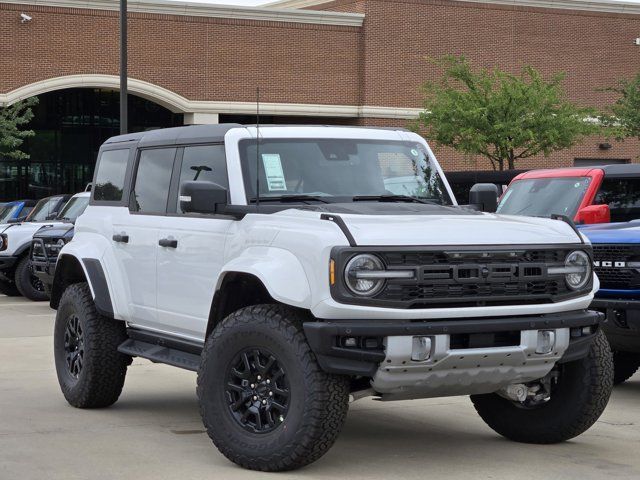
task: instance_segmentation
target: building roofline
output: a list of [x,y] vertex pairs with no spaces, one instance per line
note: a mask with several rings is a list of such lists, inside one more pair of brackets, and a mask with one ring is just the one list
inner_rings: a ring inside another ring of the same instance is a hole
[[[340,12],[256,7],[180,2],[169,0],[128,0],[128,12],[220,18],[310,24],[358,27],[363,25],[364,15],[355,13],[344,13]],[[28,5],[44,7],[55,7],[115,11],[119,11],[119,2],[115,0],[0,0],[4,4]]]
[[[542,8],[585,11],[624,14],[640,14],[640,3],[636,3],[627,1],[607,0],[452,0],[462,2],[501,5],[505,6]],[[279,0],[263,5],[263,7],[274,9],[303,9],[331,2],[332,0]]]

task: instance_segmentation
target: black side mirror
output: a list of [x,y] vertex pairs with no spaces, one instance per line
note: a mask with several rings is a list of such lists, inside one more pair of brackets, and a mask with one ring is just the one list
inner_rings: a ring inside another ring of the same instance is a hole
[[15,218],[7,220],[7,223],[10,224],[20,223],[26,220],[26,216],[22,216],[24,217]]
[[180,191],[180,204],[181,210],[185,213],[213,214],[217,212],[219,206],[227,204],[227,189],[215,183],[206,181],[190,181],[182,183]]
[[474,207],[483,212],[495,212],[497,208],[499,193],[498,187],[492,183],[481,183],[479,184],[475,184],[471,189],[469,195],[469,202],[470,206]]

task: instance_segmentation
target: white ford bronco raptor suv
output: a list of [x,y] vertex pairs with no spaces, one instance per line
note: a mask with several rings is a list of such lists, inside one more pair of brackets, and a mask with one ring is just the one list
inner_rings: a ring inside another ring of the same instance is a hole
[[[599,326],[602,314],[587,310],[598,287],[590,245],[568,220],[499,216],[458,207],[440,167],[423,137],[401,130],[336,127],[253,127],[217,125],[184,127],[118,136],[107,141],[100,149],[90,204],[76,224],[75,237],[62,248],[55,273],[51,304],[57,311],[54,335],[55,364],[62,392],[71,405],[81,408],[107,407],[117,401],[133,356],[196,371],[201,417],[214,444],[226,457],[245,468],[267,471],[292,470],[317,460],[332,446],[345,420],[350,400],[369,395],[387,401],[469,394],[480,416],[495,432],[519,442],[556,443],[581,434],[599,419],[612,389],[612,355]],[[472,194],[495,209],[496,193],[477,188]]]

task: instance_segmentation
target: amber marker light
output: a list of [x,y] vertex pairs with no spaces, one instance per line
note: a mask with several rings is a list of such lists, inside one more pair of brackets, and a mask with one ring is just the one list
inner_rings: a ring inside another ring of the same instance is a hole
[[330,261],[329,269],[330,279],[330,283],[332,286],[335,285],[335,262],[332,258]]

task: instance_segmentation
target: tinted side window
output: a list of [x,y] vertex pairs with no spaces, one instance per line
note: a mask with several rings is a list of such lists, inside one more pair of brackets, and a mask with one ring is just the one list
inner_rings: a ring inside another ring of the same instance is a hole
[[137,169],[134,191],[132,192],[131,209],[142,213],[166,213],[167,203],[171,178],[176,151],[176,148],[160,148],[141,151]]
[[[179,185],[181,186],[184,182],[191,181],[206,181],[215,183],[228,189],[228,182],[226,160],[224,146],[220,145],[209,145],[207,146],[200,146],[186,147],[184,150]],[[178,199],[177,210],[178,213],[182,213]]]
[[95,182],[93,189],[93,199],[97,201],[104,201],[117,202],[122,200],[125,179],[130,149],[121,149],[119,150],[111,150],[103,152],[98,163]]
[[640,218],[640,179],[633,178],[609,179],[605,178],[599,190],[594,203],[599,204],[608,204],[611,211],[611,222],[624,222]]

